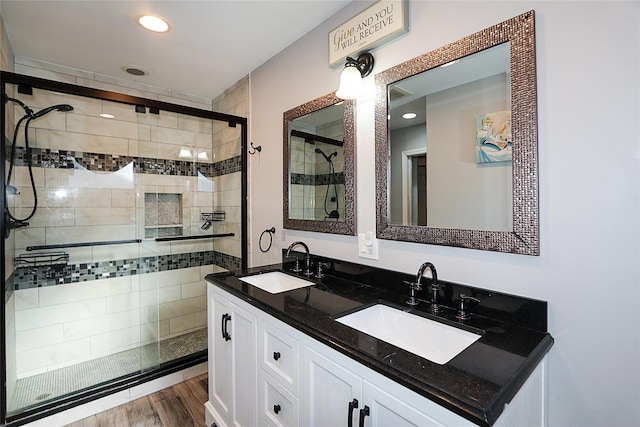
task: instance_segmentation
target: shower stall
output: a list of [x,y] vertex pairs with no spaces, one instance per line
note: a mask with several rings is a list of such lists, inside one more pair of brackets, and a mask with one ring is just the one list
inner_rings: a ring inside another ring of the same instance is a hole
[[206,274],[246,267],[246,160],[247,118],[4,72],[1,76],[3,146],[0,163],[3,169],[2,272],[5,288],[1,315],[4,326],[1,351],[2,409],[0,423],[21,424],[206,360]]

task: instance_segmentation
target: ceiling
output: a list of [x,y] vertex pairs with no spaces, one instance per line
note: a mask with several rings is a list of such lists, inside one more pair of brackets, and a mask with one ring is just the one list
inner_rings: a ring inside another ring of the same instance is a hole
[[[113,0],[67,1],[0,0],[0,10],[14,55],[33,59],[209,98],[213,98],[347,5],[353,0],[226,0],[175,1]],[[137,25],[136,17],[143,14],[155,14],[170,21],[171,31],[163,34],[153,33]],[[149,71],[146,76],[132,76],[122,69],[128,66],[134,66]]]

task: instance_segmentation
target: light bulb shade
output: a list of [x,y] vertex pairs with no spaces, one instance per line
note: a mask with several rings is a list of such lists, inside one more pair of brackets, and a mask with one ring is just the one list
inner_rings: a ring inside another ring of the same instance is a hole
[[193,157],[190,147],[182,146],[180,149],[178,157],[182,159],[192,159]]
[[197,159],[201,161],[207,161],[209,160],[208,155],[206,151],[200,151],[197,155]]
[[336,92],[336,96],[342,99],[355,99],[360,95],[362,84],[362,78],[361,73],[356,66],[348,65],[341,73],[339,89]]

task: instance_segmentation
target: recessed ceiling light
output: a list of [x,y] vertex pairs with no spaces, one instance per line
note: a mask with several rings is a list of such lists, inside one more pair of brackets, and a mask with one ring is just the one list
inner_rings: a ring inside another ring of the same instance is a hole
[[403,119],[412,119],[416,117],[416,113],[410,112],[406,113],[405,112],[402,116]]
[[149,74],[147,70],[142,67],[135,65],[127,65],[122,67],[122,70],[131,75],[136,76],[145,76]]
[[169,22],[160,17],[152,15],[144,15],[139,17],[138,18],[138,23],[143,27],[148,30],[155,32],[169,32],[170,28]]

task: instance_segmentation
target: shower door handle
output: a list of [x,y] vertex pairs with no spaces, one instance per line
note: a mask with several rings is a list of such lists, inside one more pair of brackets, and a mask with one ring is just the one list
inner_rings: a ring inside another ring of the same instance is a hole
[[222,316],[221,325],[222,332],[222,336],[225,341],[230,341],[231,337],[227,330],[228,321],[232,320],[230,314],[226,313],[225,312]]

